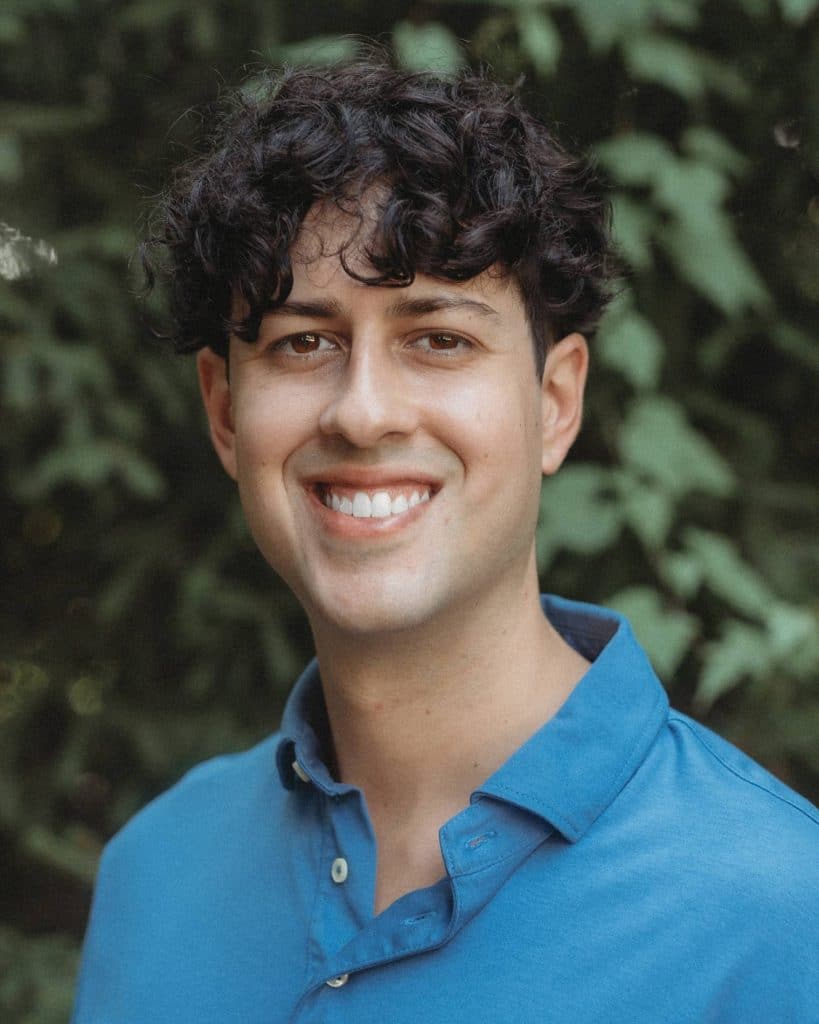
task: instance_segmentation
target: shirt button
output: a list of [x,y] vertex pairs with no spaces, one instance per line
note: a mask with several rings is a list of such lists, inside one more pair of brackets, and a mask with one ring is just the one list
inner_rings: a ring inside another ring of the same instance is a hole
[[345,973],[338,976],[331,978],[326,981],[326,985],[332,988],[339,988],[346,984],[349,978],[349,973]]
[[348,864],[345,858],[339,857],[333,861],[331,868],[331,876],[334,883],[339,884],[345,882],[348,876]]
[[311,781],[305,770],[297,760],[292,761],[292,768],[294,772],[301,781],[306,782]]

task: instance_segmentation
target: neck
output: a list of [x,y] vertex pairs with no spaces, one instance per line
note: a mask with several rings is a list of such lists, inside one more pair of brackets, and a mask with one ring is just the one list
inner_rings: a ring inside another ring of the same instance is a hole
[[468,803],[469,795],[557,711],[589,664],[551,628],[540,607],[534,556],[524,578],[511,593],[494,594],[414,631],[353,640],[313,624],[339,779],[363,789],[377,834],[392,823],[415,818],[442,823]]

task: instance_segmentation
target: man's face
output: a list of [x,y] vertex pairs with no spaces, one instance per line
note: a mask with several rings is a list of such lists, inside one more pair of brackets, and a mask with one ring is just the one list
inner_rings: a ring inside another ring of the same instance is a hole
[[[357,282],[343,270],[336,252],[350,236],[351,224],[340,216],[321,215],[320,208],[309,215],[293,252],[294,286],[285,306],[266,315],[256,343],[231,340],[229,386],[217,357],[207,350],[200,354],[200,372],[215,443],[226,469],[237,480],[247,521],[262,554],[295,592],[313,623],[362,634],[406,629],[464,612],[476,599],[518,591],[534,566],[534,537],[542,472],[556,469],[572,439],[550,438],[549,426],[560,421],[545,385],[536,377],[532,337],[517,288],[509,279],[487,273],[461,284],[420,276],[408,288],[370,286]],[[581,376],[585,370],[585,345],[575,335],[576,360]]]

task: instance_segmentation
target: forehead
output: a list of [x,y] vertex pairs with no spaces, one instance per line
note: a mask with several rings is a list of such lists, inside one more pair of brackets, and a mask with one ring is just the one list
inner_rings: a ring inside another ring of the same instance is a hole
[[378,303],[396,312],[413,304],[401,299],[421,293],[464,298],[477,305],[481,303],[500,317],[526,318],[517,281],[497,265],[470,279],[459,281],[417,273],[409,285],[373,285],[366,282],[377,274],[368,256],[374,247],[380,212],[377,193],[369,193],[354,212],[331,202],[314,204],[305,218],[290,252],[294,286],[289,297],[296,300],[309,293],[334,293],[352,295],[356,303]]

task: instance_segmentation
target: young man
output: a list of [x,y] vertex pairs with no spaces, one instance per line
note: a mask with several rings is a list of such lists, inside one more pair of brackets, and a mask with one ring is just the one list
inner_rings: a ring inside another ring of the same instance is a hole
[[811,807],[732,747],[674,711],[625,622],[604,610],[538,594],[534,542],[541,478],[558,470],[579,429],[588,356],[585,335],[594,327],[607,295],[606,205],[586,165],[566,155],[504,88],[468,75],[451,81],[362,64],[287,73],[263,99],[242,105],[220,130],[212,152],[181,175],[166,203],[162,240],[170,261],[180,350],[195,350],[215,450],[236,485],[261,554],[298,595],[311,624],[317,655],[291,694],[280,732],[249,752],[205,763],[141,813],[107,846],[100,871],[75,1012],[75,1024],[372,1021],[770,1022],[819,1020],[816,967],[817,819]]

